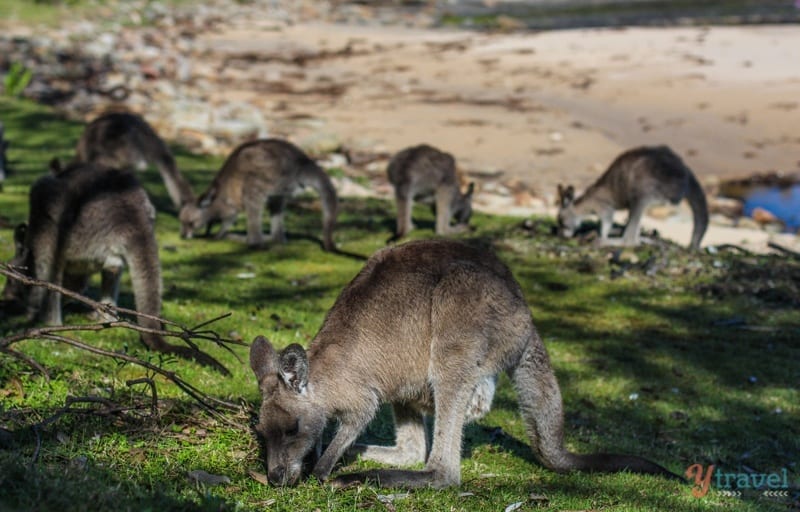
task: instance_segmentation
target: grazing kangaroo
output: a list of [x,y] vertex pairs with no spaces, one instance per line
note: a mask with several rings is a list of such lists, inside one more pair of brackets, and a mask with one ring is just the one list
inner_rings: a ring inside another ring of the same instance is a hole
[[206,192],[193,204],[185,205],[180,212],[181,236],[190,239],[195,232],[205,228],[207,234],[213,222],[222,223],[216,238],[223,238],[234,223],[240,211],[244,210],[247,218],[247,243],[252,246],[263,246],[262,220],[265,202],[271,214],[270,227],[270,238],[272,242],[285,242],[283,214],[289,198],[296,189],[307,186],[316,190],[320,197],[323,217],[323,248],[328,251],[336,250],[332,235],[335,226],[337,211],[337,195],[331,180],[323,170],[299,148],[287,141],[276,139],[264,139],[241,144],[228,158]]
[[101,115],[88,124],[79,140],[76,150],[76,161],[95,163],[111,168],[144,170],[149,163],[157,167],[173,203],[178,210],[184,205],[194,202],[195,197],[190,185],[178,169],[174,158],[168,147],[151,126],[140,116],[132,113],[112,112]]
[[397,427],[397,447],[368,447],[363,453],[382,461],[423,462],[425,454],[423,414],[434,414],[433,444],[422,471],[386,469],[344,475],[332,480],[335,486],[368,481],[387,487],[453,486],[460,484],[460,460],[463,425],[489,411],[497,373],[506,370],[514,384],[535,457],[552,470],[628,471],[676,476],[657,464],[635,456],[601,454],[575,455],[564,447],[564,423],[561,394],[545,348],[535,328],[521,289],[509,270],[493,253],[451,240],[439,239],[413,242],[377,251],[339,296],[307,351],[295,343],[278,353],[264,337],[258,336],[250,347],[250,362],[263,397],[256,431],[265,439],[269,482],[278,485],[293,485],[301,476],[303,459],[317,444],[329,418],[338,419],[338,431],[312,471],[317,478],[326,480],[335,464],[371,420],[382,403],[392,403]]
[[[667,146],[635,148],[625,152],[615,159],[604,174],[578,198],[574,199],[574,186],[558,187],[560,207],[558,214],[559,231],[563,237],[571,237],[585,217],[595,214],[600,218],[600,244],[634,246],[640,243],[639,224],[646,209],[653,204],[669,202],[676,204],[686,197],[692,210],[694,226],[689,248],[697,251],[708,225],[708,212],[705,194],[690,168]],[[613,222],[613,214],[616,209],[629,209],[629,219],[622,239],[610,239],[609,235]]]
[[[79,163],[68,166],[57,175],[43,176],[31,186],[28,223],[19,225],[15,230],[16,253],[11,265],[22,268],[30,276],[79,292],[84,290],[92,273],[101,272],[101,302],[116,304],[122,270],[126,264],[130,270],[136,308],[139,312],[154,316],[160,315],[162,286],[158,249],[154,231],[155,211],[146,194],[132,173],[91,164]],[[62,325],[61,294],[39,286],[29,287],[9,278],[3,293],[4,300],[24,304],[29,321],[41,320],[50,325]],[[159,334],[141,333],[141,340],[150,349],[193,359],[227,373],[212,357],[190,348],[168,344]],[[161,323],[154,319],[139,316],[138,323],[144,328],[161,329]]]
[[[397,205],[397,222],[395,240],[404,237],[414,228],[412,221],[412,204],[414,199],[435,196],[436,221],[435,231],[439,236],[462,231],[466,228],[472,213],[471,201],[475,183],[470,183],[466,193],[461,194],[453,156],[428,145],[419,145],[402,150],[391,159],[387,169],[388,179],[394,186]],[[455,226],[451,226],[451,219],[455,220]]]

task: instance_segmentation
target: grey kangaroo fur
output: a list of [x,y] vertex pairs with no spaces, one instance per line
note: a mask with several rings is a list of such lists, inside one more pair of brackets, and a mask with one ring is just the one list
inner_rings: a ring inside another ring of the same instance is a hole
[[[445,239],[412,242],[378,251],[342,292],[307,351],[295,343],[278,353],[264,337],[258,336],[250,347],[250,362],[263,397],[256,431],[266,442],[268,480],[275,485],[292,485],[301,477],[303,459],[315,447],[329,418],[338,420],[338,431],[312,470],[315,477],[326,481],[334,466],[376,414],[381,403],[392,403],[397,431],[397,446],[360,448],[364,456],[390,463],[426,462],[423,471],[387,469],[342,475],[332,481],[336,487],[367,481],[386,487],[443,487],[459,485],[463,425],[489,411],[497,373],[507,371],[517,391],[520,408],[535,457],[552,470],[632,471],[676,477],[661,466],[639,457],[607,454],[577,455],[564,448],[564,416],[560,391],[544,345],[536,330],[521,289],[508,268],[490,251]],[[431,452],[425,460],[425,433],[422,414],[435,415]]]
[[172,202],[178,210],[185,204],[194,202],[195,196],[189,183],[179,171],[171,151],[150,125],[140,115],[124,112],[111,112],[99,116],[87,125],[77,145],[76,154],[76,161],[94,163],[112,168],[144,170],[149,163],[155,166],[161,175]]
[[207,232],[215,221],[222,223],[216,238],[223,238],[234,223],[240,211],[244,210],[247,218],[247,243],[252,246],[264,245],[262,222],[265,202],[270,212],[270,241],[281,243],[285,241],[284,224],[284,212],[289,198],[297,188],[311,187],[319,194],[322,208],[323,246],[327,251],[335,250],[333,235],[337,213],[338,203],[336,191],[328,175],[300,149],[287,141],[276,139],[263,139],[242,144],[232,152],[207,190],[194,204],[185,205],[180,212],[181,237],[192,238],[194,233],[205,228]]
[[[708,212],[705,194],[690,168],[668,146],[637,147],[625,152],[615,159],[604,174],[579,197],[575,199],[573,186],[558,188],[560,207],[558,214],[559,229],[562,236],[570,237],[586,217],[596,214],[600,219],[600,245],[636,245],[640,244],[639,224],[646,209],[653,204],[669,202],[676,204],[686,197],[693,212],[693,231],[689,248],[697,251],[708,225]],[[629,219],[622,239],[609,239],[609,233],[613,223],[613,214],[616,209],[629,209]]]
[[[467,226],[472,213],[471,202],[475,183],[470,183],[466,192],[461,194],[453,156],[428,145],[423,144],[404,149],[392,157],[387,168],[388,179],[394,185],[397,208],[396,240],[405,236],[414,228],[412,221],[412,204],[414,199],[434,195],[435,199],[436,219],[435,231],[439,236],[463,231]],[[455,226],[451,226],[451,219],[455,219]]]
[[[160,316],[162,285],[158,248],[154,230],[155,210],[133,173],[92,164],[78,163],[59,170],[58,174],[44,176],[36,181],[30,189],[28,223],[17,226],[15,233],[16,254],[11,264],[24,270],[28,275],[82,293],[93,273],[101,272],[101,301],[116,305],[122,269],[129,267],[136,310],[152,316]],[[22,304],[30,321],[40,320],[50,325],[62,325],[61,294],[42,287],[29,287],[9,278],[2,295],[5,300]],[[209,356],[188,347],[170,345],[156,333],[141,333],[141,341],[150,349],[185,357],[227,373],[219,363]],[[161,321],[139,316],[138,325],[148,329],[161,330]]]

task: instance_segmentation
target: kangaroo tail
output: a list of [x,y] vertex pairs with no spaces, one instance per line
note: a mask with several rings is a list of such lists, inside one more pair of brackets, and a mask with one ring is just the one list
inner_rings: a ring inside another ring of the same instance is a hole
[[[149,316],[139,316],[138,321],[139,325],[145,329],[162,330],[162,324],[159,320],[149,317],[156,317],[160,315],[161,307],[162,283],[156,243],[151,230],[140,230],[129,245],[127,260],[130,270],[134,296],[137,311]],[[230,375],[229,371],[216,359],[194,347],[173,345],[167,342],[159,333],[141,333],[141,340],[149,349],[178,356],[185,359],[192,359],[200,364],[214,369],[225,375]]]
[[709,221],[708,209],[705,194],[700,184],[694,175],[690,171],[688,185],[687,198],[693,213],[693,230],[689,248],[692,250],[698,250],[702,239],[707,229]]
[[[144,314],[155,317],[159,316],[161,312],[161,305],[162,283],[156,242],[152,228],[138,230],[128,245],[126,258],[130,271],[134,297],[137,311]],[[154,334],[142,333],[142,341],[150,348],[156,350],[167,344],[160,336]],[[142,316],[136,319],[140,326],[149,329],[160,330],[162,326],[161,322],[155,319]],[[142,219],[142,224],[150,224],[149,219]]]
[[332,182],[326,173],[322,169],[315,165],[314,171],[306,171],[307,176],[304,181],[310,186],[316,190],[320,197],[322,210],[323,236],[323,246],[326,251],[331,251],[335,250],[335,244],[333,240],[333,235],[338,213],[338,199],[337,194]]
[[683,479],[659,465],[643,458],[635,456],[608,454],[590,454],[582,455],[569,452],[564,446],[564,420],[561,393],[546,351],[537,334],[533,332],[532,338],[524,352],[519,364],[512,372],[512,380],[517,391],[521,411],[534,454],[543,465],[555,471],[562,472],[573,470],[607,472],[628,471],[638,473],[661,475],[671,478]]
[[155,163],[161,175],[173,204],[179,209],[187,204],[193,204],[195,201],[195,195],[190,185],[186,179],[179,171],[175,160],[171,152],[164,142],[153,131],[153,135],[158,143],[152,146],[148,146],[150,154],[147,159]]

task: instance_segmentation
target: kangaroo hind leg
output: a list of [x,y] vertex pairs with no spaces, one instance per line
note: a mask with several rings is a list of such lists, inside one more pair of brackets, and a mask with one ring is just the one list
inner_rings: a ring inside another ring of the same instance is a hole
[[364,459],[390,465],[406,466],[424,462],[427,454],[427,437],[423,414],[406,404],[393,404],[393,412],[396,434],[394,446],[369,445],[356,444],[349,450],[352,455],[359,455]]

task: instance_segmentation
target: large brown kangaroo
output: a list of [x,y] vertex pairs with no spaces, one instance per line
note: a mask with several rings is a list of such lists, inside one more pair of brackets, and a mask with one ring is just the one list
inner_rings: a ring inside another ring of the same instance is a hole
[[[314,476],[325,481],[336,463],[373,418],[381,403],[392,403],[397,427],[397,446],[360,449],[364,455],[380,461],[425,462],[424,470],[385,469],[342,475],[332,481],[335,486],[368,481],[384,487],[443,487],[459,485],[462,432],[465,423],[485,414],[490,409],[496,375],[506,370],[514,384],[534,455],[543,465],[557,471],[584,470],[636,472],[676,476],[660,466],[641,457],[605,454],[577,455],[564,448],[564,423],[561,394],[545,348],[535,328],[520,287],[507,267],[491,252],[454,241],[440,239],[414,242],[378,251],[339,296],[307,351],[295,343],[278,353],[264,337],[255,338],[249,356],[263,399],[256,431],[265,439],[269,482],[277,485],[293,485],[301,477],[303,460],[318,443],[328,419],[338,419],[338,431],[312,471]],[[431,452],[425,461],[425,431],[422,414],[434,414],[434,428]]]
[[172,153],[153,128],[140,115],[124,112],[111,112],[99,116],[87,125],[77,145],[76,154],[76,161],[95,163],[111,168],[144,170],[149,163],[155,166],[161,175],[173,204],[179,210],[184,205],[194,202],[195,196],[189,183],[179,171]]
[[[392,157],[387,168],[388,179],[394,185],[397,208],[397,219],[395,239],[404,238],[414,227],[412,221],[412,207],[414,199],[424,199],[433,195],[435,199],[436,220],[435,231],[439,236],[463,231],[467,226],[472,213],[471,201],[475,184],[470,183],[466,192],[461,194],[453,156],[428,145],[418,145],[403,150]],[[454,218],[455,226],[450,224]]]
[[276,139],[264,139],[241,144],[228,158],[206,192],[193,204],[185,205],[180,212],[181,236],[190,239],[195,232],[204,229],[208,230],[214,222],[222,223],[216,238],[223,238],[234,223],[240,211],[244,210],[247,218],[247,244],[253,246],[264,245],[262,222],[265,202],[271,214],[270,227],[270,241],[280,243],[285,240],[283,216],[288,200],[297,188],[311,187],[319,194],[322,208],[323,240],[324,250],[334,251],[333,233],[337,212],[337,193],[328,175],[300,149],[287,141]]
[[[136,310],[152,316],[160,316],[162,285],[158,248],[154,230],[155,210],[133,173],[90,164],[72,164],[56,174],[42,177],[31,186],[28,223],[19,225],[15,231],[16,254],[10,265],[21,268],[30,276],[79,292],[83,291],[91,274],[101,271],[101,301],[116,305],[122,269],[129,267]],[[2,295],[13,310],[15,303],[23,306],[30,321],[41,320],[50,325],[62,325],[61,294],[39,286],[29,287],[9,278]],[[210,356],[189,347],[171,345],[156,333],[141,333],[141,341],[150,349],[185,357],[227,373],[226,369]],[[143,328],[161,330],[161,321],[140,316],[137,321]]]
[[[692,210],[694,225],[689,248],[697,251],[708,225],[708,212],[705,194],[690,168],[667,146],[635,148],[622,154],[615,159],[604,174],[579,197],[575,199],[573,186],[559,187],[560,209],[558,213],[558,222],[561,235],[570,238],[586,217],[596,214],[600,219],[600,245],[621,245],[634,246],[640,243],[639,224],[646,209],[653,204],[669,202],[676,204],[686,197]],[[629,219],[622,239],[610,239],[609,235],[613,222],[613,214],[616,209],[629,209]]]

